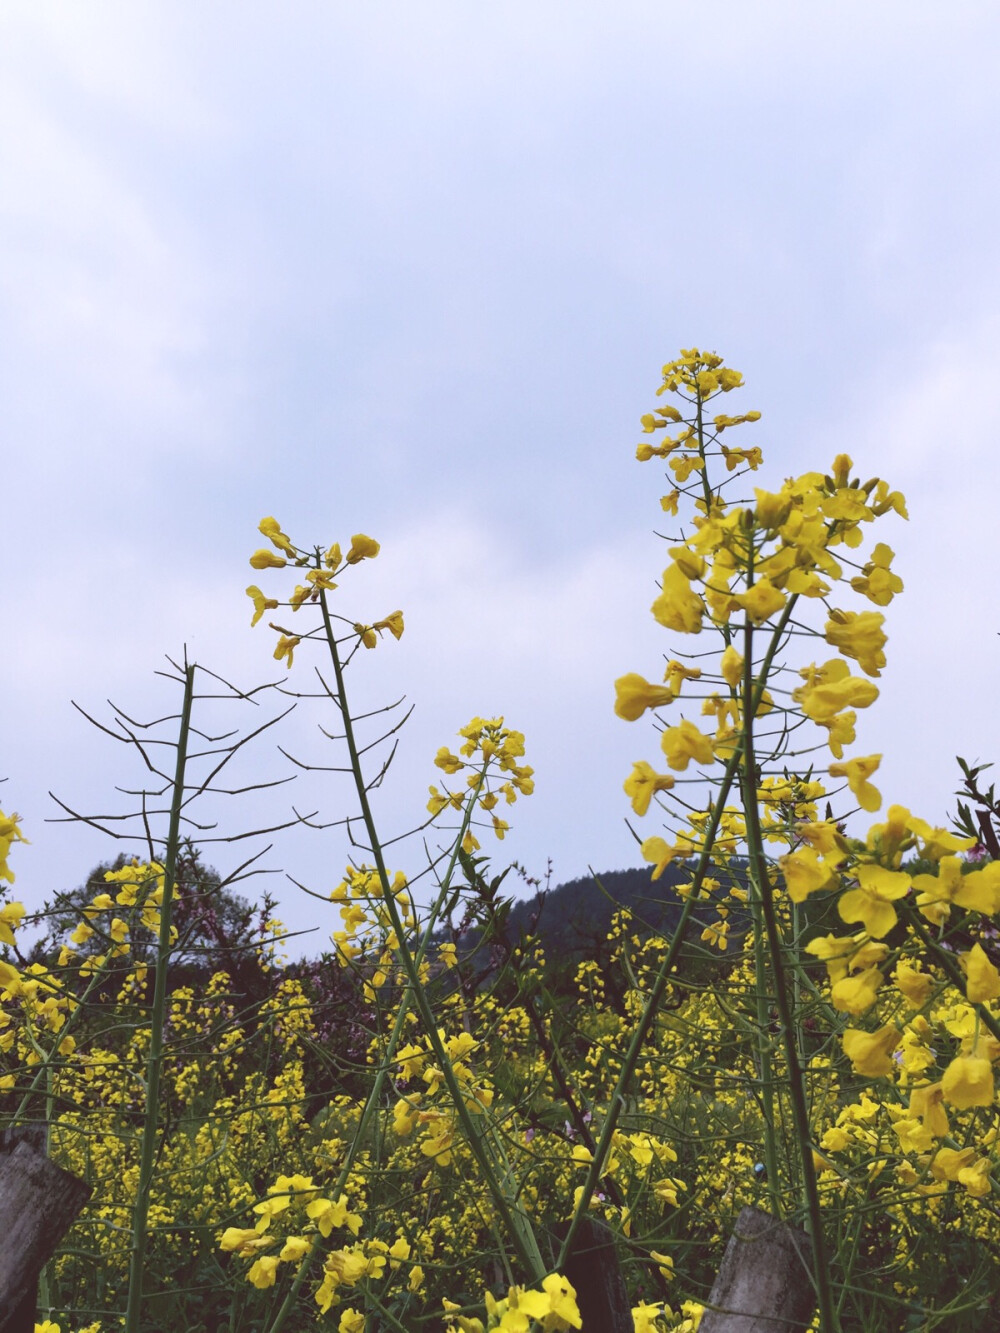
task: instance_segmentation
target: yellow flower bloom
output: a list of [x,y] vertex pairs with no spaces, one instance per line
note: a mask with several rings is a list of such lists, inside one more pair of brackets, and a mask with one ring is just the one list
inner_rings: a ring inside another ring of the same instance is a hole
[[693,471],[702,471],[705,465],[697,453],[688,453],[671,458],[668,465],[675,474],[676,479],[679,484],[683,484]]
[[656,773],[650,765],[644,761],[638,761],[634,764],[632,772],[624,783],[625,794],[630,798],[633,809],[637,815],[643,816],[647,813],[653,795],[658,791],[670,789],[675,784],[673,777]]
[[260,1235],[254,1228],[247,1228],[227,1227],[220,1240],[220,1248],[227,1252],[237,1252],[244,1255],[249,1255],[264,1247],[270,1246],[273,1242],[270,1237]]
[[939,1149],[929,1164],[931,1174],[935,1179],[957,1181],[960,1171],[967,1168],[975,1160],[976,1151],[973,1147],[960,1150],[945,1147]]
[[925,1128],[937,1139],[949,1134],[949,1124],[943,1104],[943,1089],[940,1081],[933,1084],[913,1088],[910,1097],[909,1109],[911,1114],[920,1118]]
[[260,620],[266,611],[276,609],[279,604],[278,599],[266,598],[257,585],[251,585],[246,588],[246,593],[254,602],[254,614],[251,621],[251,627],[255,626]]
[[733,596],[732,601],[744,610],[753,624],[761,624],[783,608],[787,600],[785,593],[773,586],[770,579],[765,576],[760,579],[744,593]]
[[849,707],[862,709],[869,706],[879,697],[879,689],[872,682],[851,676],[846,662],[838,658],[828,662],[821,668],[810,667],[800,673],[806,678],[807,683],[793,691],[792,697],[800,706],[804,714],[812,720],[821,724],[831,723],[837,714]]
[[701,764],[711,764],[715,762],[712,740],[686,719],[682,719],[679,725],[667,728],[662,734],[661,745],[670,768],[681,771],[686,769],[691,759]]
[[380,552],[380,543],[364,534],[354,534],[346,559],[348,564],[355,564],[366,558],[374,558]]
[[[804,843],[822,853],[832,866],[839,867],[850,853],[850,846],[833,821],[829,820],[817,821],[808,819],[796,825],[796,831]],[[815,796],[825,794],[821,788]]]
[[906,960],[900,959],[893,975],[893,980],[911,1008],[919,1008],[923,1006],[933,988],[934,979]]
[[788,894],[793,902],[802,903],[811,893],[824,889],[837,887],[839,879],[832,868],[823,861],[814,848],[806,846],[779,858],[779,864]]
[[862,576],[851,578],[851,585],[854,590],[868,597],[870,601],[881,606],[888,605],[892,597],[903,590],[903,583],[899,576],[891,572],[890,567],[894,554],[890,548],[883,543],[879,543],[873,548],[871,560],[864,566]]
[[756,503],[755,516],[757,524],[765,530],[776,530],[786,522],[792,506],[792,497],[788,492],[771,493],[765,490],[755,488]]
[[863,671],[868,675],[877,677],[887,662],[883,650],[887,637],[881,628],[884,623],[884,617],[881,613],[869,612],[856,613],[834,610],[826,624],[824,638],[845,656],[857,660]]
[[975,1198],[985,1197],[991,1193],[992,1185],[990,1174],[991,1163],[989,1157],[980,1157],[970,1165],[959,1170],[958,1175],[958,1183],[962,1184],[969,1195]]
[[654,836],[647,839],[641,844],[640,853],[644,861],[653,863],[654,868],[650,879],[655,880],[659,878],[676,855],[676,849],[670,847],[662,837]]
[[871,497],[871,506],[874,516],[880,516],[892,509],[905,519],[908,519],[904,496],[898,491],[889,491],[888,484],[883,480],[879,480]]
[[260,1256],[248,1271],[247,1278],[250,1283],[259,1289],[264,1289],[274,1285],[280,1261],[277,1256]]
[[408,1259],[411,1252],[411,1246],[408,1240],[404,1237],[399,1237],[392,1245],[389,1249],[390,1260],[390,1269],[398,1269],[400,1262]]
[[674,563],[663,574],[660,594],[651,606],[652,615],[664,627],[680,633],[700,633],[705,607],[702,598],[691,589],[690,583],[678,564]]
[[676,659],[670,659],[665,670],[664,680],[675,695],[679,695],[685,681],[699,680],[703,671],[698,667],[688,667]]
[[838,911],[842,919],[847,923],[862,922],[870,935],[877,940],[882,938],[896,925],[897,913],[890,903],[903,897],[909,892],[912,882],[910,876],[904,872],[891,871],[877,865],[869,864],[858,867],[856,872],[860,887],[845,892],[838,901]]
[[295,549],[286,535],[282,532],[278,523],[273,517],[265,517],[260,523],[258,529],[262,535],[268,537],[277,548],[293,559],[297,556]]
[[28,842],[18,827],[21,818],[16,812],[8,816],[0,809],[0,881],[12,883],[15,879],[15,875],[9,868],[7,860],[12,845],[15,841]]
[[315,1222],[322,1235],[327,1238],[334,1228],[346,1228],[356,1236],[360,1230],[362,1221],[360,1215],[350,1212],[347,1194],[341,1193],[336,1203],[322,1197],[315,1199],[307,1205],[306,1212],[308,1217]]
[[453,754],[447,746],[439,747],[433,763],[438,767],[448,774],[453,774],[465,766],[462,760]]
[[835,1126],[830,1128],[825,1132],[820,1140],[820,1147],[827,1152],[837,1152],[842,1151],[850,1144],[850,1139],[846,1131],[841,1126]]
[[831,987],[831,999],[835,1009],[841,1012],[847,1012],[857,1016],[864,1012],[874,1004],[877,997],[877,992],[884,979],[883,973],[874,967],[869,967],[856,974],[844,976]]
[[724,651],[720,660],[720,673],[725,681],[734,689],[740,685],[742,679],[744,659],[742,655],[730,644]]
[[457,949],[455,943],[445,942],[439,946],[439,957],[445,968],[450,970],[457,965]]
[[249,562],[254,569],[261,570],[269,568],[283,568],[288,564],[286,559],[265,548],[260,548],[252,555]]
[[965,967],[967,975],[966,995],[969,1003],[981,1003],[1000,997],[1000,973],[989,959],[979,943],[975,943],[971,951],[959,958]]
[[338,585],[333,580],[333,571],[325,569],[311,569],[305,575],[307,581],[312,587],[314,591],[335,591]]
[[856,758],[830,765],[828,771],[832,777],[845,777],[849,787],[862,809],[871,812],[878,810],[881,804],[881,794],[866,780],[880,767],[881,754]]
[[16,943],[14,933],[19,927],[26,910],[23,903],[17,902],[11,902],[0,907],[0,942],[12,946]]
[[835,983],[848,974],[850,957],[857,951],[857,943],[852,936],[840,937],[829,934],[824,937],[817,937],[804,947],[807,951],[825,963],[830,983]]
[[403,618],[403,614],[400,609],[391,613],[385,618],[375,622],[373,627],[377,632],[387,628],[398,641],[401,637],[404,629]]
[[311,1248],[311,1242],[303,1236],[290,1236],[286,1240],[278,1256],[280,1260],[288,1262],[295,1262],[304,1258]]
[[890,1075],[894,1067],[892,1053],[899,1043],[900,1031],[892,1024],[887,1024],[873,1034],[857,1029],[848,1029],[844,1032],[842,1040],[845,1053],[849,1058],[856,1073],[869,1077]]
[[568,1280],[557,1274],[549,1274],[541,1283],[542,1291],[525,1291],[518,1294],[516,1307],[519,1314],[523,1314],[542,1323],[544,1327],[563,1329],[569,1327],[582,1329],[582,1319],[576,1301],[576,1292]]
[[920,890],[916,905],[922,914],[938,924],[949,916],[951,902],[967,910],[973,910],[990,916],[1000,910],[1000,862],[993,862],[981,869],[963,873],[963,863],[959,857],[947,855],[939,858],[937,874],[922,874],[914,877],[914,887]]
[[948,1103],[959,1109],[992,1105],[994,1097],[993,1067],[988,1059],[973,1055],[955,1057],[945,1071],[942,1080],[943,1097]]
[[631,1308],[634,1329],[634,1333],[659,1333],[660,1326],[656,1321],[663,1312],[664,1307],[662,1302],[652,1304],[644,1302],[637,1306]]
[[837,760],[842,759],[844,746],[853,744],[856,738],[855,727],[857,716],[855,712],[849,710],[836,716],[828,722],[819,723],[828,729],[828,744],[831,752]]
[[275,660],[281,660],[287,657],[287,666],[291,668],[294,650],[301,640],[300,636],[281,634],[273,654]]
[[615,680],[616,699],[614,707],[615,714],[624,720],[635,721],[647,710],[666,706],[673,702],[675,695],[673,689],[652,684],[636,673],[629,673]]

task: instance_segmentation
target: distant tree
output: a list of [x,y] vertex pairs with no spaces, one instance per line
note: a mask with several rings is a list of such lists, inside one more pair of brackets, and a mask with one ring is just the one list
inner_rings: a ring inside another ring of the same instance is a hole
[[[268,892],[255,904],[233,891],[214,868],[203,863],[200,849],[189,841],[183,845],[176,867],[172,921],[179,935],[173,958],[174,984],[188,984],[197,977],[224,970],[232,977],[234,988],[252,999],[262,998],[269,988],[259,960],[259,948],[277,904]],[[54,958],[81,920],[88,904],[107,887],[105,873],[122,869],[132,858],[122,853],[112,861],[98,863],[77,888],[56,894],[39,916],[45,924],[44,934],[33,944],[28,961],[41,962]],[[133,961],[152,960],[155,943],[152,933],[139,928],[133,931]],[[97,934],[74,948],[81,957],[100,952],[107,943]]]

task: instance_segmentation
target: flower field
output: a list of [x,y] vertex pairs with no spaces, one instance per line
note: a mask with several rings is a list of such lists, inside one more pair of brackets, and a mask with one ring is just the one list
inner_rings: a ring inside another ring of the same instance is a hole
[[[149,783],[134,799],[130,849],[73,899],[56,897],[33,921],[48,933],[33,945],[13,881],[39,833],[0,813],[0,1127],[44,1124],[50,1156],[94,1191],[38,1280],[39,1321],[43,1333],[175,1330],[239,1333],[593,1329],[582,1295],[567,1274],[589,1222],[606,1229],[638,1333],[695,1332],[705,1314],[735,1219],[748,1204],[808,1234],[802,1269],[820,1331],[974,1330],[1000,1326],[1000,1226],[994,1065],[1000,1057],[999,806],[969,766],[955,827],[940,827],[884,797],[875,784],[881,756],[854,752],[858,714],[878,699],[890,604],[902,590],[889,541],[907,506],[887,480],[860,478],[847,454],[796,478],[772,479],[752,435],[759,411],[726,412],[743,375],[696,348],[667,364],[636,458],[654,474],[666,551],[651,614],[664,630],[664,657],[615,681],[615,710],[645,755],[621,778],[648,880],[642,900],[616,912],[599,950],[569,961],[548,956],[541,928],[513,930],[505,868],[490,863],[534,782],[529,741],[503,717],[474,718],[428,760],[429,786],[408,839],[383,840],[371,806],[405,719],[395,705],[356,715],[349,686],[371,652],[387,653],[405,631],[400,609],[366,619],[353,606],[355,574],[380,551],[373,537],[302,547],[271,516],[262,520],[248,610],[273,631],[285,682],[246,691],[185,660],[174,665],[175,712],[144,728],[119,713],[113,733],[145,759]],[[287,963],[270,900],[239,907],[248,861],[219,878],[198,847],[198,802],[228,788],[227,765],[280,723],[289,698],[316,711],[355,790],[341,825],[350,849],[318,909],[329,923],[331,951],[313,962]],[[220,738],[201,729],[207,706],[232,708],[234,727]]]

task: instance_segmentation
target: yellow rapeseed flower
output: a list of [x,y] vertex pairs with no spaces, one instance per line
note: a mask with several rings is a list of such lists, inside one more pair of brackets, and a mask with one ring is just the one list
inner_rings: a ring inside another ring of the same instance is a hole
[[635,721],[647,710],[664,707],[672,703],[675,697],[675,691],[665,686],[654,685],[637,673],[629,673],[615,680],[616,698],[614,708],[615,714],[624,720]]
[[893,928],[898,918],[892,902],[903,897],[910,891],[912,880],[905,872],[888,870],[879,865],[867,864],[856,869],[859,886],[844,893],[838,901],[838,911],[842,919],[847,923],[862,922],[872,938],[881,939]]
[[660,594],[651,606],[652,615],[664,627],[680,633],[700,633],[705,606],[701,597],[692,590],[690,582],[678,564],[674,562],[663,574]]
[[989,959],[981,945],[977,942],[967,954],[961,956],[960,960],[964,966],[967,974],[966,996],[970,1003],[982,1003],[1000,997],[1000,972]]
[[380,543],[364,534],[355,534],[352,538],[351,544],[346,559],[348,564],[355,564],[366,558],[374,558],[380,552]]
[[669,789],[674,786],[674,779],[670,775],[658,774],[646,761],[638,761],[634,763],[632,772],[624,783],[625,794],[630,798],[633,809],[637,815],[644,816],[648,811],[652,796],[657,792]]
[[871,812],[878,810],[881,804],[881,796],[877,789],[866,780],[878,769],[882,757],[880,754],[850,759],[830,765],[828,771],[831,776],[845,778],[860,807],[865,810]]
[[693,723],[683,718],[679,725],[667,728],[663,733],[661,739],[661,747],[671,768],[678,771],[686,770],[690,761],[694,759],[697,763],[708,765],[716,761],[711,737],[704,735]]
[[296,552],[288,537],[282,532],[279,523],[272,517],[266,517],[260,521],[258,529],[263,535],[269,538],[275,547],[282,551],[293,560],[296,556]]
[[877,1077],[890,1074],[895,1066],[891,1055],[900,1041],[900,1030],[893,1024],[886,1024],[873,1034],[859,1029],[847,1029],[842,1036],[843,1047],[856,1073],[870,1077]]
[[992,1105],[994,1097],[994,1083],[992,1063],[984,1057],[973,1054],[955,1057],[944,1072],[942,1080],[943,1099],[958,1109]]
[[288,564],[286,559],[265,548],[260,548],[252,555],[249,562],[254,569],[261,570],[269,568],[283,568]]

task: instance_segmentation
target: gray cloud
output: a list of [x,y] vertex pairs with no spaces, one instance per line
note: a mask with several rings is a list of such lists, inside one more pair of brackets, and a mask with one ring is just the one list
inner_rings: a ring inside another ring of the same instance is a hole
[[[714,345],[746,374],[772,483],[845,451],[907,492],[914,521],[890,535],[908,590],[888,611],[890,666],[858,747],[885,750],[883,792],[940,819],[950,804],[954,752],[990,758],[997,748],[989,534],[996,483],[997,186],[991,162],[1000,24],[991,5],[718,5],[710,24],[654,4],[476,7],[387,3],[370,7],[10,4],[0,20],[0,281],[8,574],[4,606],[16,646],[4,663],[6,801],[31,820],[17,887],[35,898],[80,876],[102,850],[82,833],[43,826],[47,787],[99,797],[117,780],[113,760],[78,727],[64,699],[153,704],[150,670],[186,639],[208,664],[252,680],[268,672],[268,641],[247,635],[243,590],[258,517],[269,512],[310,541],[373,531],[385,552],[365,578],[379,613],[404,605],[408,634],[364,663],[374,694],[403,686],[419,705],[385,812],[400,824],[424,799],[431,755],[473,711],[503,710],[527,735],[539,793],[518,809],[509,851],[536,867],[551,853],[561,878],[631,859],[621,784],[632,760],[656,754],[656,734],[612,718],[611,680],[628,669],[654,675],[666,644],[647,613],[659,567],[657,482],[631,461],[638,415],[651,404],[660,364],[681,345]],[[343,853],[314,839],[281,851],[289,868],[318,883]]]

